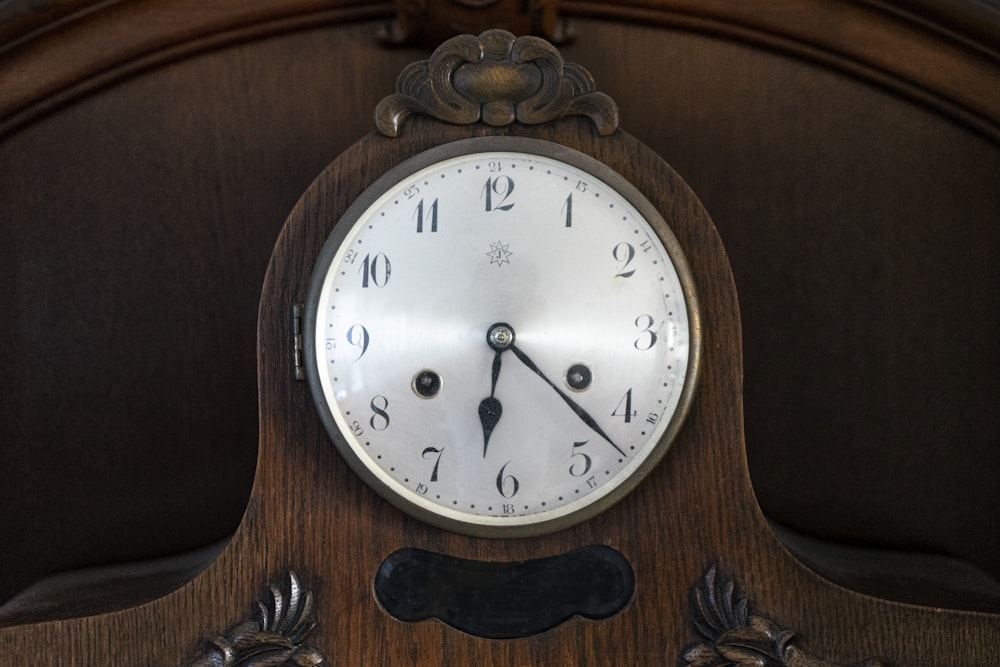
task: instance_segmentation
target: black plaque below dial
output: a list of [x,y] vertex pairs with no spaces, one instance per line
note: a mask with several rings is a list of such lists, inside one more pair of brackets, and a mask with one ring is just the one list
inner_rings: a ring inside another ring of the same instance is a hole
[[634,596],[635,578],[630,563],[621,553],[607,546],[596,545],[582,548],[557,556],[518,562],[489,562],[461,559],[420,549],[407,548],[396,551],[384,560],[376,575],[374,588],[377,599],[387,612],[401,621],[414,622],[436,618],[454,628],[473,635],[493,639],[510,639],[530,636],[550,629],[575,616],[598,620],[609,618],[625,608]]

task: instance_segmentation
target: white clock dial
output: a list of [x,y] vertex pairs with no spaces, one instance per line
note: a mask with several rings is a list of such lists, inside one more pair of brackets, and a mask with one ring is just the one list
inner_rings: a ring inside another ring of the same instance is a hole
[[424,520],[459,532],[499,536],[533,534],[564,527],[606,508],[634,486],[661,457],[687,409],[697,357],[697,316],[688,272],[675,240],[652,206],[617,175],[589,157],[552,144],[512,138],[468,140],[422,154],[383,177],[340,220],[318,261],[307,309],[309,368],[314,397],[333,439],[354,469],[381,495]]

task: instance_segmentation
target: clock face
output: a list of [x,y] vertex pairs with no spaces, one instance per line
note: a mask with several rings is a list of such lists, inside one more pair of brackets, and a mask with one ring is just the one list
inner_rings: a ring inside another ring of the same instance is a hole
[[457,532],[489,536],[524,536],[559,529],[601,512],[632,489],[662,456],[681,423],[693,388],[698,352],[697,310],[688,269],[674,237],[652,205],[616,173],[589,157],[555,144],[509,137],[465,140],[420,154],[385,175],[354,204],[336,225],[316,264],[306,310],[307,371],[317,408],[334,442],[354,470],[384,498],[425,521]]

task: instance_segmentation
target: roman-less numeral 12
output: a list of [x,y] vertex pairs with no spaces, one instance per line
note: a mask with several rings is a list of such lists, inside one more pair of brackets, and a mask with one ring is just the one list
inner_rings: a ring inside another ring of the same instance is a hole
[[[485,207],[486,213],[497,210],[504,211],[508,211],[513,208],[514,203],[506,203],[514,188],[514,180],[508,176],[504,175],[503,176],[491,177],[488,178],[482,191],[482,195],[485,199]],[[494,201],[494,195],[500,199]]]

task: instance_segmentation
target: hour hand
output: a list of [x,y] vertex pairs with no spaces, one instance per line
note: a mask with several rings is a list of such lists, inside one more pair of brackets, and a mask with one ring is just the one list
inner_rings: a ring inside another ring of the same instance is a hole
[[502,352],[507,348],[503,346],[498,347],[491,344],[495,350],[495,354],[492,365],[491,380],[491,395],[480,402],[479,409],[479,416],[483,431],[484,446],[483,455],[486,458],[490,436],[502,416],[502,404],[495,396],[495,392],[500,373]]
[[479,409],[479,415],[482,426],[484,443],[483,456],[486,456],[490,437],[502,414],[502,405],[499,400],[492,396],[484,399],[480,402]]
[[625,452],[604,432],[596,421],[589,414],[547,377],[535,363],[522,351],[514,345],[510,345],[510,349],[518,359],[547,383],[567,404],[580,419],[589,427],[615,448],[621,454],[625,457]]

